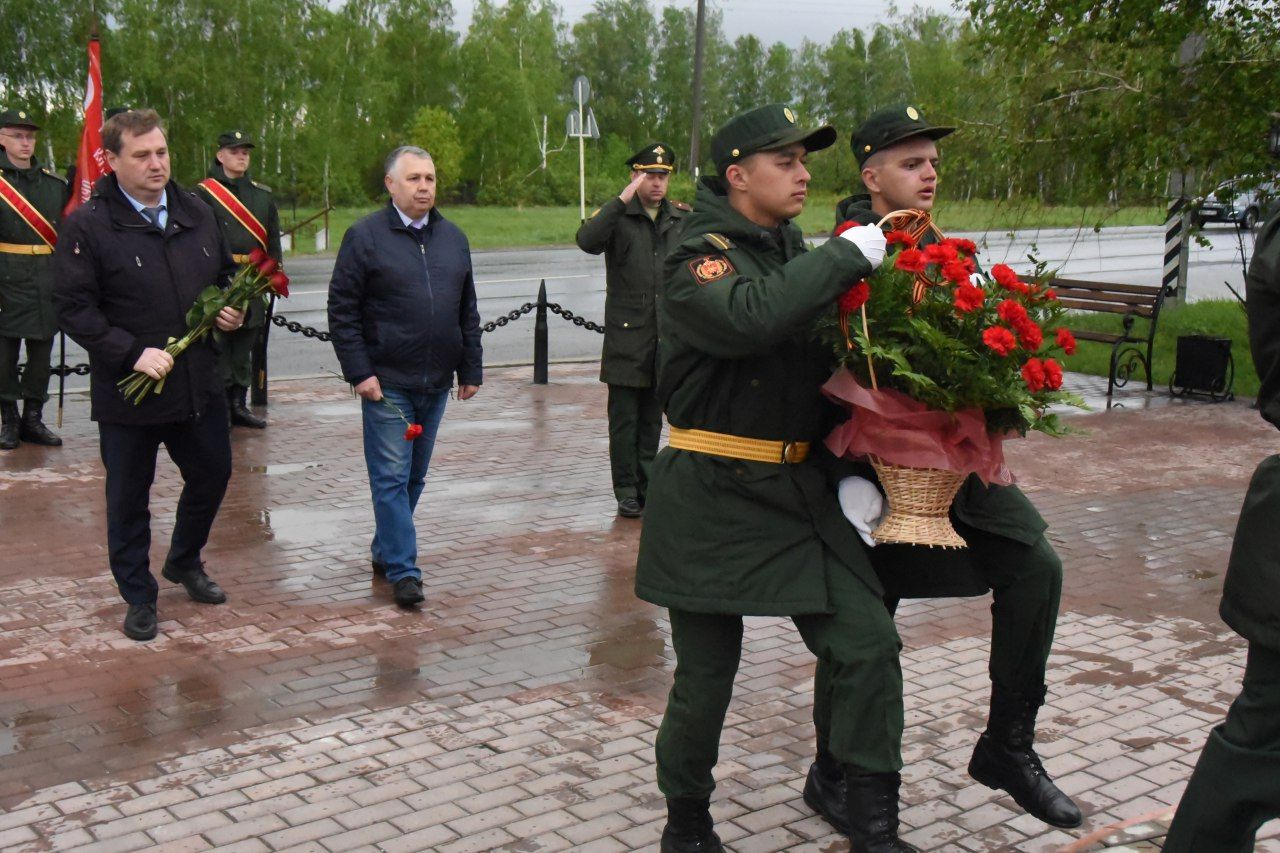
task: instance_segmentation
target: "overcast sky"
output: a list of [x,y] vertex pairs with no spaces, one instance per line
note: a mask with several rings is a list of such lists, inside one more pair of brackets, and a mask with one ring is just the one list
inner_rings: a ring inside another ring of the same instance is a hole
[[[895,5],[902,9],[921,8],[959,15],[955,8],[955,0],[908,0],[895,4],[889,0],[708,0],[708,9],[722,12],[725,33],[731,40],[745,34],[754,34],[767,44],[782,41],[792,47],[797,46],[806,38],[822,43],[827,42],[833,33],[844,28],[858,28],[868,32],[878,23],[888,21],[890,8]],[[592,8],[593,0],[557,0],[565,21],[571,25]],[[464,33],[471,18],[472,0],[454,0],[456,27]],[[655,0],[655,5],[695,5],[695,0],[678,0],[674,4]]]

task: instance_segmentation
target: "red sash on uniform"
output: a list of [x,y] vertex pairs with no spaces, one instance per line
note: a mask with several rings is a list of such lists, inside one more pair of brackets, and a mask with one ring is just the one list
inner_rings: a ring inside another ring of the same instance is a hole
[[55,229],[44,216],[19,193],[15,187],[0,175],[0,199],[7,203],[24,222],[30,226],[50,249],[56,246],[57,234]]
[[267,231],[260,221],[255,217],[241,201],[216,179],[208,178],[198,184],[203,188],[218,202],[256,239],[263,249],[267,251]]

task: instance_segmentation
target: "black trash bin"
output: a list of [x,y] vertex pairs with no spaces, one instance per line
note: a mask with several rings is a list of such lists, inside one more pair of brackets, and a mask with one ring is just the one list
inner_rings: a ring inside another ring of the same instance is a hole
[[1234,364],[1231,352],[1232,339],[1199,335],[1177,337],[1175,370],[1170,380],[1170,391],[1174,396],[1195,395],[1206,395],[1215,402],[1233,399]]

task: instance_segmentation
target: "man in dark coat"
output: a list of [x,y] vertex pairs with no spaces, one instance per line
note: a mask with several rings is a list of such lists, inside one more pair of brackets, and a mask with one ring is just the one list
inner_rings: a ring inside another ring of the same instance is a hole
[[[975,748],[968,768],[971,776],[988,787],[1006,790],[1025,811],[1052,825],[1067,828],[1079,826],[1084,820],[1079,808],[1051,781],[1033,747],[1035,719],[1046,697],[1045,670],[1056,625],[1062,582],[1062,564],[1045,536],[1046,523],[1017,486],[984,485],[976,475],[969,476],[951,506],[956,528],[969,546],[962,553],[904,545],[875,546],[870,559],[890,590],[896,578],[936,566],[935,577],[971,572],[993,591],[991,648],[989,666],[992,687],[988,725]],[[852,134],[851,143],[867,194],[848,197],[837,206],[837,224],[852,220],[860,224],[878,223],[888,212],[904,209],[932,210],[935,200],[939,161],[936,142],[955,129],[928,124],[917,108],[903,104],[875,112]],[[815,773],[810,777],[810,803],[826,815],[834,781]],[[862,476],[875,479],[868,466]]]
[[854,228],[810,252],[793,220],[803,209],[808,187],[807,153],[830,146],[836,137],[833,128],[804,129],[789,108],[778,103],[742,113],[717,131],[710,144],[717,174],[701,181],[683,239],[667,260],[663,299],[659,303],[658,393],[671,427],[671,442],[656,457],[636,570],[636,595],[668,609],[677,670],[656,744],[658,786],[667,799],[668,819],[661,843],[665,853],[721,851],[708,811],[720,735],[741,653],[744,615],[789,616],[817,660],[813,719],[848,787],[846,821],[856,853],[899,853],[916,849],[897,839],[903,709],[898,635],[881,600],[883,590],[818,461],[827,418],[820,387],[830,375],[829,354],[812,339],[812,324],[853,284],[870,273],[884,257],[884,234],[874,227]]
[[[163,577],[183,586],[195,602],[223,603],[227,596],[207,575],[200,557],[230,478],[231,458],[225,399],[217,373],[214,346],[206,337],[175,357],[165,351],[166,344],[188,332],[186,316],[202,290],[212,285],[225,286],[236,270],[210,209],[195,196],[170,180],[167,140],[154,110],[134,110],[115,116],[103,126],[103,145],[114,173],[98,181],[91,199],[68,218],[55,255],[55,299],[61,328],[90,354],[91,417],[98,423],[102,458],[106,470],[107,534],[111,569],[128,608],[123,633],[134,640],[149,640],[157,634],[157,584],[149,569],[150,524],[149,499],[158,448],[163,444],[182,475],[183,485]],[[116,383],[136,372],[164,382],[163,389],[136,404],[124,398]],[[225,307],[216,318],[217,328],[229,332],[243,324],[243,312]]]
[[[53,342],[56,326],[52,298],[52,257],[62,212],[69,195],[67,182],[40,165],[34,153],[39,126],[26,110],[12,109],[0,111],[0,450],[15,449],[21,441],[48,446],[60,446],[63,441],[42,422],[42,407],[47,400]],[[26,362],[20,381],[18,371],[19,349],[25,340]],[[21,419],[18,412],[18,400],[24,401]]]
[[[218,148],[207,178],[198,185],[196,191],[212,208],[234,260],[241,265],[248,263],[250,252],[260,248],[278,263],[282,262],[279,214],[270,188],[253,180],[249,174],[253,141],[244,130],[229,130],[218,136]],[[265,332],[266,296],[249,303],[244,328],[219,335],[219,367],[224,383],[232,424],[257,429],[265,428],[267,422],[249,410],[247,398],[253,379],[251,366],[253,349]]]
[[605,253],[606,271],[605,337],[602,350],[600,379],[608,385],[609,450],[614,492],[619,515],[628,518],[642,515],[651,466],[661,433],[662,413],[655,392],[655,358],[658,342],[656,311],[665,256],[678,244],[682,220],[689,206],[666,199],[675,159],[669,146],[655,142],[627,158],[631,181],[618,195],[592,214],[581,226],[576,237],[579,248],[591,254]]
[[329,331],[344,377],[361,397],[364,451],[374,509],[375,530],[371,545],[372,570],[392,582],[395,604],[408,609],[424,601],[413,515],[421,496],[439,424],[456,376],[459,401],[473,398],[482,382],[482,344],[469,244],[463,232],[436,209],[436,172],[433,157],[420,147],[401,146],[386,158],[384,181],[390,196],[387,206],[357,221],[345,234],[335,264],[328,296]]
[[[1164,853],[1246,853],[1253,850],[1257,831],[1267,821],[1280,816],[1280,525],[1280,457],[1278,453],[1263,460],[1252,477],[1237,524],[1219,612],[1226,624],[1249,643],[1241,692],[1229,709],[1225,721],[1212,730],[1185,791],[1163,847]],[[1280,429],[1280,212],[1263,225],[1245,281],[1251,350],[1261,384],[1258,401],[1263,418]]]

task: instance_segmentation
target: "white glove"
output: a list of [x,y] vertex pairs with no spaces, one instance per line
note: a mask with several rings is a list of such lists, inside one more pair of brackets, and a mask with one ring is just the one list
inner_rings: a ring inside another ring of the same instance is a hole
[[851,476],[842,479],[837,488],[837,494],[842,513],[857,530],[859,535],[868,546],[874,547],[876,543],[870,534],[879,524],[884,513],[884,500],[878,488],[870,481],[860,477]]
[[977,287],[984,287],[988,279],[981,273],[975,272],[970,275],[969,280],[970,284]]
[[853,226],[843,232],[838,236],[853,243],[861,252],[873,268],[878,268],[884,258],[886,251],[886,243],[884,233],[878,226],[873,225]]

